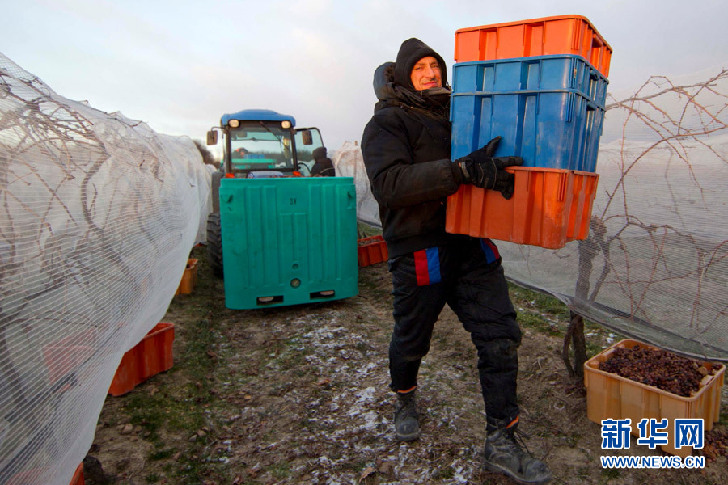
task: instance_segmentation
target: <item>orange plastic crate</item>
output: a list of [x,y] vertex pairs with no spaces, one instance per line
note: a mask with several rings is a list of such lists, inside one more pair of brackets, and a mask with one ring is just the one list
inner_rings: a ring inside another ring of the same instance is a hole
[[567,227],[567,241],[587,239],[589,232],[591,214],[598,184],[598,175],[590,172],[574,171],[573,191],[572,202],[569,208],[568,229]]
[[715,370],[715,374],[704,377],[699,390],[692,397],[684,397],[613,374],[599,369],[599,364],[607,360],[616,348],[643,348],[656,349],[656,347],[630,339],[624,339],[584,363],[584,382],[587,393],[587,418],[598,424],[607,419],[631,419],[632,434],[637,435],[639,431],[637,424],[643,419],[668,419],[668,445],[661,445],[662,451],[685,458],[692,453],[692,447],[675,448],[673,427],[675,419],[704,419],[704,431],[711,430],[720,417],[721,391],[724,381],[725,365],[717,366],[709,362],[699,362],[700,366],[710,372]]
[[[33,468],[35,469],[28,470],[15,474],[2,484],[5,485],[26,485],[29,483],[41,483],[40,481],[41,477],[47,477],[50,473],[55,479],[55,475],[50,468]],[[83,485],[85,484],[83,472],[83,462],[77,466],[69,485]]]
[[117,396],[122,395],[130,391],[140,383],[155,375],[171,368],[173,364],[172,346],[174,339],[174,325],[170,323],[158,323],[138,344],[125,353],[117,369],[108,393]]
[[515,176],[513,197],[508,201],[497,191],[481,189],[470,185],[462,185],[459,190],[448,198],[447,207],[446,229],[448,233],[465,234],[475,237],[484,237],[558,250],[571,240],[586,238],[589,230],[589,220],[598,178],[598,174],[558,169],[523,167],[508,168]]
[[84,331],[65,337],[57,341],[47,344],[42,347],[42,352],[44,360],[48,373],[49,380],[51,385],[55,384],[59,381],[79,371],[93,356],[96,349],[96,329],[89,329]]
[[179,286],[176,292],[176,295],[183,294],[191,294],[194,288],[197,283],[197,267],[198,259],[188,259],[188,261],[182,278]]
[[135,346],[124,354],[117,368],[113,379],[109,389],[108,393],[114,396],[119,396],[128,393],[141,382],[142,382],[139,362],[139,349]]
[[586,17],[573,15],[565,15],[471,27],[457,30],[455,40],[455,62],[479,61],[563,54],[571,54],[583,57],[607,78],[613,50]]
[[358,263],[360,267],[364,267],[382,262],[388,260],[388,253],[386,243],[381,235],[365,238],[363,238],[358,240]]
[[84,485],[85,483],[83,471],[83,463],[81,463],[77,468],[74,473],[74,474],[70,483],[70,485]]

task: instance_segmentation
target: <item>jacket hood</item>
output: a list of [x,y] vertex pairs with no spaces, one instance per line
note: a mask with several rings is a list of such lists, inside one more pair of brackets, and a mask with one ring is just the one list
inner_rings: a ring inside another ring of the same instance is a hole
[[315,160],[324,159],[322,158],[327,158],[327,151],[326,147],[322,146],[317,148],[312,152],[312,154]]
[[375,70],[373,84],[375,94],[378,100],[385,100],[394,97],[394,90],[393,88],[395,63],[390,61],[382,64]]
[[441,71],[443,87],[447,86],[447,67],[444,61],[440,55],[426,44],[417,38],[410,38],[402,43],[396,59],[394,70],[394,82],[398,85],[402,86],[410,90],[415,91],[414,87],[411,80],[411,73],[414,66],[419,60],[425,57],[433,57],[438,61]]

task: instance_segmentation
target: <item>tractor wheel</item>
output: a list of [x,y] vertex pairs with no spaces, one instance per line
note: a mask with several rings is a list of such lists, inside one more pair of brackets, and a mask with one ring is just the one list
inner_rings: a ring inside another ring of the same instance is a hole
[[208,217],[206,231],[206,242],[208,261],[212,269],[215,276],[219,278],[223,277],[222,243],[222,241],[220,218],[220,213],[210,213]]

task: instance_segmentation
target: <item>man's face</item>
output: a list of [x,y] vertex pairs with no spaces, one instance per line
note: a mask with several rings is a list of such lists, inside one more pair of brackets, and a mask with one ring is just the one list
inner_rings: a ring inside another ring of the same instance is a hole
[[411,80],[415,90],[420,91],[437,87],[442,87],[442,81],[441,70],[438,61],[433,57],[424,57],[417,62],[413,67],[411,75]]

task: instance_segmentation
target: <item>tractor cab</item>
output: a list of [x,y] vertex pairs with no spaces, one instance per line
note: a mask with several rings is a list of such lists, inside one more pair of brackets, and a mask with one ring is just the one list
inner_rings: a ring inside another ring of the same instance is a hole
[[251,109],[224,115],[221,119],[221,125],[208,132],[207,137],[207,145],[214,145],[218,144],[218,132],[222,132],[224,140],[223,151],[223,162],[220,169],[226,178],[262,178],[300,176],[308,176],[313,165],[313,151],[324,144],[318,128],[295,129],[295,120],[292,116],[282,114],[269,110]]
[[299,170],[303,176],[309,176],[315,162],[313,154],[314,150],[324,145],[320,132],[318,128],[313,127],[311,128],[304,128],[295,130],[295,143],[297,150],[297,155]]

